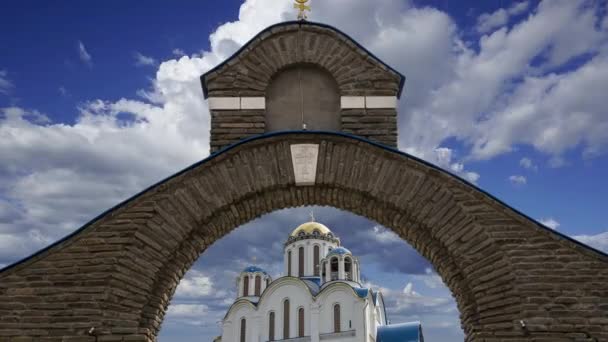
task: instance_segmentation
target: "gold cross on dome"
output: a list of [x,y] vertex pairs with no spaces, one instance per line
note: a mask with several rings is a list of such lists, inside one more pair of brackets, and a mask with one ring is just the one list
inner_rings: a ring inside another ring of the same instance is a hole
[[294,8],[298,9],[299,11],[298,16],[298,20],[306,20],[307,18],[306,11],[311,11],[311,7],[307,5],[307,4],[309,0],[295,0]]
[[311,211],[309,215],[310,215],[311,221],[311,222],[315,222],[314,211]]

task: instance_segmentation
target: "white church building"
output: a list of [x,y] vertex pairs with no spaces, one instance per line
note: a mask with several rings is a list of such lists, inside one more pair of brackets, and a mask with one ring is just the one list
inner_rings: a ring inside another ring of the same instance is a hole
[[267,272],[256,266],[246,267],[237,279],[237,298],[228,310],[222,322],[222,336],[214,340],[225,342],[252,342],[283,341],[314,342],[325,341],[348,342],[398,342],[423,341],[421,325],[417,322],[404,324],[388,325],[384,301],[381,293],[365,287],[361,284],[361,269],[359,261],[350,251],[340,245],[340,239],[324,225],[315,221],[302,224],[290,234],[284,246],[284,276],[273,281]]

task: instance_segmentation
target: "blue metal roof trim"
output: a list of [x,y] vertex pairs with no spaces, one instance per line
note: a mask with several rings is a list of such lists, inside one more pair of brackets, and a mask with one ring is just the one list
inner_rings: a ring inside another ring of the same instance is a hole
[[343,137],[369,144],[418,162],[441,173],[448,175],[454,178],[487,196],[493,200],[534,223],[540,228],[557,235],[579,246],[594,252],[603,257],[608,258],[608,254],[593,247],[586,245],[581,242],[553,229],[547,227],[529,216],[505,203],[491,194],[459,176],[454,174],[428,162],[394,148],[354,135],[340,132],[320,131],[279,131],[261,135],[253,136],[223,148],[204,159],[150,186],[138,193],[105,211],[70,234],[46,247],[12,264],[0,269],[0,273],[8,270],[39,255],[52,248],[68,240],[98,221],[111,212],[120,208],[156,187],[162,184],[180,176],[216,158],[220,155],[247,143],[272,137],[293,134],[311,135],[318,134]]
[[262,30],[240,48],[232,55],[224,61],[200,76],[200,79],[203,91],[204,97],[206,100],[208,97],[208,90],[205,81],[207,75],[221,68],[247,48],[250,44],[264,33],[277,27],[290,25],[294,24],[316,26],[333,30],[344,36],[354,43],[359,48],[366,52],[371,57],[391,71],[397,74],[400,78],[399,89],[397,97],[401,98],[406,78],[403,74],[396,70],[369,51],[350,36],[342,31],[330,25],[308,21],[287,21],[274,24]]
[[333,249],[327,254],[327,256],[334,255],[339,255],[352,254],[349,250],[343,247],[337,247]]
[[247,272],[251,273],[260,272],[266,274],[268,274],[265,270],[257,266],[247,266],[243,271],[243,272]]
[[357,295],[361,298],[365,298],[367,297],[370,290],[371,289],[365,288],[359,288],[353,287],[353,289]]
[[317,286],[321,286],[321,281],[320,277],[303,277],[300,279],[310,281],[315,283]]
[[424,342],[424,339],[422,335],[422,331],[420,322],[411,322],[407,323],[388,325],[378,327],[376,341],[379,342]]
[[310,290],[314,297],[315,296],[320,292],[320,288],[318,284],[315,282],[310,280],[306,280],[302,279],[302,280]]

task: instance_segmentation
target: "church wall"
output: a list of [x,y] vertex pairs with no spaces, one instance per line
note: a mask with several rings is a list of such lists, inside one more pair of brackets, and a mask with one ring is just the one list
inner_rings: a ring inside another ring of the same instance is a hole
[[360,298],[355,295],[348,285],[343,285],[335,288],[324,290],[317,300],[320,304],[320,334],[334,333],[334,310],[334,305],[338,303],[340,304],[341,319],[340,324],[342,332],[353,330],[357,331],[355,337],[342,337],[338,339],[332,339],[332,341],[361,341],[364,333],[365,317],[364,318],[365,300]]
[[[304,246],[305,256],[304,262],[305,270],[304,276],[314,276],[314,246],[319,245],[320,249],[320,253],[319,261],[321,261],[327,254],[331,248],[336,248],[336,244],[326,240],[308,239],[304,240],[298,241],[287,246],[284,252],[284,258],[285,262],[284,270],[284,274],[287,275],[288,271],[287,263],[289,250],[292,254],[291,262],[292,268],[292,276],[298,277],[299,272],[299,248]],[[319,269],[319,277],[321,274],[323,270]]]
[[296,337],[298,332],[297,319],[297,309],[304,306],[305,312],[305,336],[310,336],[311,306],[313,302],[311,294],[303,284],[284,283],[271,289],[272,293],[266,294],[262,297],[262,301],[258,307],[259,316],[265,321],[261,324],[265,329],[261,332],[262,340],[268,341],[268,315],[270,311],[276,312],[275,321],[275,336],[278,341],[283,338],[283,304],[285,299],[289,299],[290,303],[290,337]]

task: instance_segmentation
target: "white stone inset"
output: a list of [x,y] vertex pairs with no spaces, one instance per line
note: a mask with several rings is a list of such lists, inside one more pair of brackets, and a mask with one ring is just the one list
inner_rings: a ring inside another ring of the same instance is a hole
[[397,108],[397,96],[366,96],[366,108],[373,109],[393,108]]
[[365,108],[365,97],[363,96],[342,96],[341,99],[341,108],[344,109],[360,109]]
[[208,100],[209,110],[239,110],[241,105],[240,97],[210,97]]
[[298,144],[296,145],[291,145],[291,154],[294,171],[295,181],[297,186],[305,186],[314,185],[316,181],[316,175],[318,158],[319,148],[319,144]]
[[241,100],[241,109],[244,110],[266,109],[265,99],[264,97],[242,97]]

